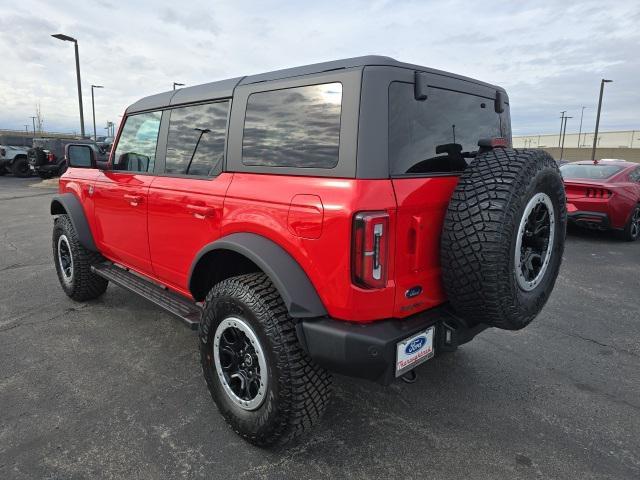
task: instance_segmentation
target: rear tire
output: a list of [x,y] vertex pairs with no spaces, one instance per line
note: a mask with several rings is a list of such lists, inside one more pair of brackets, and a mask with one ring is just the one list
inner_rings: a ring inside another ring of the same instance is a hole
[[289,315],[278,292],[264,273],[254,273],[229,278],[215,285],[207,296],[199,333],[202,370],[209,390],[220,412],[234,431],[251,443],[262,447],[285,443],[297,436],[319,419],[327,405],[331,390],[331,375],[310,359],[299,343],[295,328],[296,322]]
[[441,264],[444,287],[454,310],[471,323],[482,323],[505,329],[516,330],[523,328],[533,320],[547,301],[556,281],[563,255],[567,218],[564,186],[556,162],[546,152],[538,150],[518,150],[497,148],[478,155],[462,175],[448,207],[443,229],[441,247]]
[[60,215],[55,219],[54,224],[52,244],[55,267],[61,285],[65,293],[72,299],[80,302],[97,298],[105,292],[108,285],[108,281],[92,272],[90,267],[105,260],[99,253],[88,250],[80,244],[73,224],[67,215]]
[[24,178],[31,176],[31,172],[28,161],[26,156],[19,156],[15,158],[11,168],[13,175],[17,177]]
[[624,240],[629,241],[636,241],[640,236],[640,205],[637,205],[633,210],[631,214],[630,218],[625,227],[623,231],[623,236]]

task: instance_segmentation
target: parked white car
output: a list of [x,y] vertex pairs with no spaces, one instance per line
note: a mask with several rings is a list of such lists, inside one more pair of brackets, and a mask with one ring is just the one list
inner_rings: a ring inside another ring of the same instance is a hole
[[4,145],[0,145],[0,175],[10,172],[19,177],[27,177],[31,175],[31,169],[30,169],[27,156],[28,148],[24,147]]

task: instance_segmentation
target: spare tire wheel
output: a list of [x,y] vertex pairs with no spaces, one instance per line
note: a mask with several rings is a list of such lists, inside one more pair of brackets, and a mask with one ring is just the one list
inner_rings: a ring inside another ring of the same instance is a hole
[[447,210],[443,227],[441,246],[441,262],[443,283],[450,302],[457,313],[471,323],[482,323],[509,330],[518,330],[528,325],[544,306],[554,286],[562,260],[567,222],[565,190],[556,162],[549,154],[541,150],[520,150],[496,148],[479,153],[461,176]]

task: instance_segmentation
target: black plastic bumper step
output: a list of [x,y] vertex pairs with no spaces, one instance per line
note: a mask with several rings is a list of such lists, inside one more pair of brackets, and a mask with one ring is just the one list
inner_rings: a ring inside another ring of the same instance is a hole
[[134,292],[166,310],[181,319],[190,329],[195,330],[199,326],[202,309],[196,304],[181,296],[135,274],[124,268],[117,266],[110,262],[105,262],[100,264],[92,266],[92,270],[98,275],[110,281],[119,286]]

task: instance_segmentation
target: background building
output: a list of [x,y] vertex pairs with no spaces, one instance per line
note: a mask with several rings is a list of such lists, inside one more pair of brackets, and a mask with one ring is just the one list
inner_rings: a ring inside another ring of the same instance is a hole
[[[566,133],[564,140],[564,150],[561,149],[561,138],[559,134],[513,136],[513,147],[518,148],[543,148],[559,160],[562,152],[562,159],[572,161],[590,159],[594,136],[594,132],[585,132],[580,135],[576,133]],[[607,158],[618,158],[640,163],[640,130],[627,130],[625,131],[617,131],[599,132],[596,151],[596,159]]]

